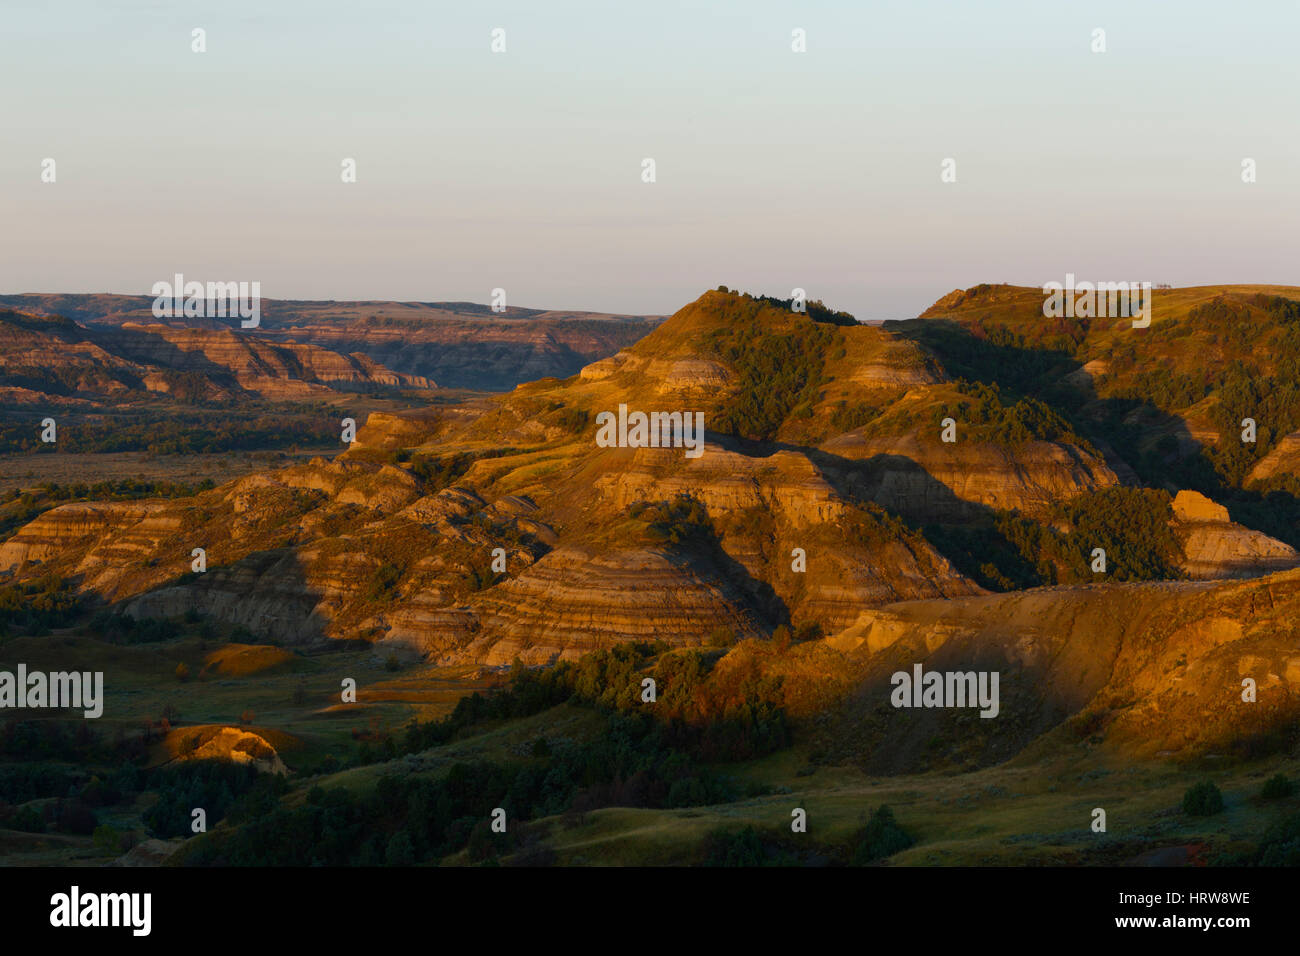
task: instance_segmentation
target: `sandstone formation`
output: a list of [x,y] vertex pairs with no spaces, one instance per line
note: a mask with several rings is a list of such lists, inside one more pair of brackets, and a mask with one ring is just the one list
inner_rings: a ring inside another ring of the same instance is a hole
[[1282,438],[1254,467],[1248,475],[1248,483],[1262,482],[1279,476],[1300,474],[1300,432],[1294,432]]
[[1251,577],[1300,566],[1300,553],[1285,543],[1230,521],[1227,509],[1195,491],[1183,490],[1178,492],[1173,501],[1175,528],[1181,540],[1184,554],[1181,568],[1188,577],[1201,580],[1241,577]]
[[0,382],[51,393],[51,401],[120,399],[129,395],[181,393],[184,398],[227,399],[246,393],[272,399],[302,399],[343,391],[389,388],[431,389],[436,385],[426,377],[393,372],[363,354],[346,354],[292,341],[274,341],[260,333],[222,329],[174,328],[165,325],[126,323],[115,329],[88,329],[64,319],[48,319],[16,313],[0,313]]
[[[412,384],[422,379],[448,387],[505,391],[522,382],[548,377],[564,378],[577,373],[580,368],[642,338],[662,317],[508,307],[502,315],[472,303],[386,302],[317,302],[262,298],[259,337],[275,345],[296,343],[343,356],[362,354],[385,370],[379,376],[398,376]],[[31,313],[67,316],[85,325],[107,328],[158,323],[151,313],[153,297],[104,295],[2,295],[0,304]],[[220,319],[167,319],[167,326],[218,330],[229,329],[230,322]]]
[[[1140,755],[1226,753],[1239,742],[1293,725],[1300,714],[1300,660],[1288,635],[1300,600],[1300,571],[1289,571],[1249,582],[1116,584],[1045,588],[1008,594],[895,604],[865,612],[844,631],[779,659],[756,645],[739,649],[720,667],[741,667],[749,656],[758,655],[765,671],[783,676],[788,706],[800,712],[830,711],[819,742],[830,749],[830,759],[859,758],[874,772],[917,771],[932,765],[935,755],[924,742],[939,738],[946,761],[967,768],[1008,759],[1042,734],[1057,733],[1063,746],[1089,741]],[[890,705],[891,675],[920,663],[925,670],[999,673],[999,717],[981,720],[976,711],[950,708],[901,710]],[[1258,700],[1247,707],[1241,700],[1243,676],[1256,681]]]
[[985,508],[1020,511],[1030,515],[1046,514],[1055,505],[1086,491],[1115,486],[1120,481],[1104,459],[1075,445],[1036,441],[1014,448],[960,441],[951,445],[921,438],[914,433],[868,438],[853,432],[832,438],[821,447],[843,458],[864,463],[865,494],[886,509],[923,521],[961,520]]

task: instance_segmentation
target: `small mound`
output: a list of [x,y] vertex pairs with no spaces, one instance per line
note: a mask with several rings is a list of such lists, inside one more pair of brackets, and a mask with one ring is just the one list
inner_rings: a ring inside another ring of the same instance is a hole
[[232,643],[207,655],[204,660],[203,675],[246,676],[264,671],[287,663],[294,658],[293,654],[281,648],[268,645],[255,645]]
[[[200,725],[171,730],[164,741],[167,752],[176,760],[220,760],[254,765],[257,769],[278,774],[287,774],[288,770],[276,750],[266,738],[272,734],[236,727],[213,725]],[[294,741],[290,735],[279,733],[278,737]]]

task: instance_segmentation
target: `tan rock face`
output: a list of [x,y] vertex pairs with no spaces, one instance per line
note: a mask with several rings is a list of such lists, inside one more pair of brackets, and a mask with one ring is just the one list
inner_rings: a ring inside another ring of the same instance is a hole
[[865,495],[887,509],[923,521],[961,520],[977,512],[980,506],[1038,516],[1085,491],[1115,486],[1120,480],[1103,459],[1073,445],[1035,441],[1011,448],[987,444],[961,443],[950,444],[922,441],[912,434],[864,439],[859,433],[848,433],[825,442],[822,448],[840,457],[865,463]]
[[882,344],[880,354],[872,360],[855,365],[850,377],[852,382],[870,389],[906,389],[918,386],[934,384],[942,380],[942,376],[927,366],[924,353],[913,343],[900,340],[885,339]]
[[217,370],[232,374],[242,388],[269,396],[305,393],[303,385],[361,385],[374,384],[420,388],[434,387],[426,377],[396,374],[363,355],[341,353],[292,341],[273,341],[260,336],[223,330],[177,329],[164,326],[135,326],[127,324],[114,333],[103,333],[106,344],[119,354],[142,365],[202,373]]
[[669,500],[686,493],[705,504],[712,515],[720,516],[756,508],[764,508],[793,523],[815,523],[833,520],[843,514],[844,506],[828,482],[802,453],[782,451],[758,460],[728,450],[708,442],[701,457],[688,460],[679,449],[636,449],[630,466],[602,474],[596,481],[597,488],[615,510],[624,511],[634,502]]
[[581,381],[598,381],[606,378],[618,371],[622,360],[621,354],[602,359],[583,367],[578,374]]
[[909,388],[920,385],[932,384],[938,381],[938,377],[924,367],[901,367],[884,363],[873,363],[859,366],[853,376],[853,381],[869,388],[886,388],[890,389]]
[[[1300,570],[1247,582],[1115,584],[1044,588],[1008,594],[895,604],[863,613],[850,627],[824,641],[798,646],[796,653],[771,662],[770,672],[783,676],[786,700],[794,713],[830,711],[816,742],[833,758],[863,760],[875,772],[917,771],[929,766],[926,740],[964,741],[963,759],[978,764],[1003,761],[1038,736],[1067,721],[1064,738],[1138,754],[1227,752],[1245,736],[1286,733],[1300,715],[1300,659],[1295,654],[1293,621],[1300,606]],[[982,671],[999,673],[999,717],[984,721],[961,709],[899,710],[890,706],[891,674],[921,663],[926,671]],[[1240,698],[1244,675],[1258,681],[1258,702],[1245,706]]]
[[1251,577],[1300,566],[1300,554],[1288,545],[1261,533],[1229,522],[1201,522],[1182,530],[1184,553],[1183,570],[1190,578],[1207,580],[1222,578]]
[[[422,377],[449,387],[505,391],[522,382],[549,377],[565,378],[574,374],[583,366],[635,342],[658,324],[662,317],[529,309],[511,306],[502,315],[474,303],[279,300],[263,297],[259,335],[268,341],[302,343],[346,356],[361,353],[395,373],[411,378]],[[112,295],[37,295],[0,295],[0,302],[19,310],[68,316],[97,328],[158,323],[151,313],[153,297]],[[218,329],[219,319],[187,319],[167,323]]]
[[375,386],[433,389],[434,383],[422,376],[395,373],[363,354],[345,354],[288,340],[276,341],[254,332],[235,332],[227,329],[173,328],[164,325],[127,323],[116,329],[86,328],[64,320],[38,320],[34,317],[0,313],[0,374],[13,373],[26,379],[48,377],[52,390],[61,392],[68,383],[79,397],[98,399],[118,398],[132,392],[170,393],[177,384],[176,372],[185,374],[184,386],[210,399],[228,399],[248,391],[270,398],[292,399]]
[[1263,458],[1253,468],[1248,477],[1249,482],[1265,481],[1280,475],[1293,474],[1300,474],[1300,432],[1295,432],[1286,436]]
[[254,766],[259,771],[285,776],[290,772],[276,751],[261,735],[236,727],[222,727],[214,733],[208,732],[190,731],[184,728],[177,730],[172,737],[183,739],[190,733],[198,745],[194,749],[181,752],[179,760],[219,760]]
[[[658,390],[661,395],[671,395],[723,388],[730,382],[732,375],[726,367],[717,362],[705,360],[680,360],[672,363],[663,374]],[[651,375],[656,371],[652,368]]]
[[1196,491],[1185,489],[1178,492],[1173,501],[1173,508],[1176,519],[1187,522],[1229,522],[1229,514],[1227,509]]
[[596,553],[590,549],[564,548],[555,550],[524,572],[488,592],[479,606],[484,636],[468,649],[469,656],[490,664],[508,664],[518,655],[528,663],[544,663],[560,657],[571,658],[624,639],[663,640],[671,644],[703,644],[715,628],[724,627],[745,638],[759,633],[748,615],[739,610],[745,602],[714,570],[667,551],[649,550]]
[[585,363],[607,356],[636,341],[654,327],[654,320],[633,316],[626,321],[540,317],[524,320],[512,320],[487,317],[478,320],[440,319],[397,327],[360,328],[313,323],[267,332],[338,352],[362,352],[403,376],[428,378],[448,387],[506,391],[520,383],[548,377],[565,378],[579,372]]
[[1178,492],[1173,501],[1174,528],[1182,543],[1183,557],[1180,568],[1189,578],[1200,580],[1253,577],[1300,566],[1300,553],[1290,546],[1266,535],[1230,521],[1228,510],[1200,493],[1186,489]]
[[1079,368],[1063,377],[1063,381],[1074,386],[1082,388],[1094,387],[1097,381],[1108,373],[1110,365],[1106,360],[1095,359],[1086,363]]

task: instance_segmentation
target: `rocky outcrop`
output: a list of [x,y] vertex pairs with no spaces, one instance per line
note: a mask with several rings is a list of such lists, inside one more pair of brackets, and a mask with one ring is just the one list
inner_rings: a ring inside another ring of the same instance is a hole
[[437,413],[398,415],[371,411],[356,434],[352,449],[372,449],[387,450],[417,446],[427,441],[438,431],[440,419]]
[[529,665],[576,657],[591,650],[629,640],[659,640],[678,645],[704,645],[714,630],[721,627],[742,638],[760,633],[743,609],[746,600],[711,568],[681,554],[660,550],[598,552],[589,548],[557,548],[524,572],[487,592],[478,606],[482,634],[463,652],[465,657],[496,665],[509,664],[516,656]]
[[1256,464],[1247,477],[1248,483],[1265,482],[1279,476],[1300,474],[1300,432],[1294,432],[1287,435]]
[[46,565],[66,558],[70,552],[83,555],[73,570],[93,579],[100,568],[119,568],[136,564],[151,554],[155,540],[169,536],[180,528],[182,520],[179,508],[170,503],[151,501],[81,502],[66,504],[47,511],[23,527],[0,546],[0,572],[37,572]]
[[[567,378],[581,368],[637,341],[658,324],[662,317],[510,307],[500,314],[485,305],[460,302],[311,301],[262,298],[259,337],[268,342],[291,341],[345,356],[364,355],[387,370],[373,377],[399,375],[411,380],[426,379],[446,387],[506,391],[523,382],[550,377]],[[0,295],[0,301],[18,309],[48,315],[67,315],[85,324],[108,328],[129,324],[152,325],[159,323],[151,314],[153,297],[110,295],[37,295]],[[167,326],[222,330],[229,326],[229,320],[200,318],[167,320]]]
[[[1285,734],[1300,715],[1300,670],[1288,624],[1300,606],[1300,570],[1246,582],[1115,584],[1046,588],[1008,594],[895,604],[865,612],[852,625],[827,640],[800,646],[784,657],[762,656],[764,672],[783,677],[787,707],[795,714],[825,713],[815,737],[830,759],[864,761],[874,773],[910,772],[934,767],[936,759],[967,768],[1005,760],[1042,735],[1057,732],[1070,746],[1101,744],[1139,755],[1224,753],[1238,742]],[[911,673],[918,663],[924,671],[994,673],[999,677],[997,718],[979,719],[977,707],[897,708],[891,705],[892,674]],[[1243,703],[1243,677],[1254,680],[1258,699]]]
[[375,385],[424,389],[435,387],[428,378],[393,372],[364,355],[346,354],[291,340],[277,341],[256,333],[198,329],[177,329],[164,326],[124,324],[118,331],[98,333],[108,348],[141,365],[187,372],[231,374],[241,388],[273,398],[309,394],[313,385],[350,389]]
[[1230,521],[1227,509],[1196,491],[1182,490],[1175,497],[1173,503],[1175,530],[1182,542],[1183,554],[1180,569],[1190,578],[1201,580],[1252,577],[1300,566],[1300,553],[1285,543]]
[[733,379],[732,372],[718,362],[699,359],[686,359],[673,362],[664,370],[652,369],[650,374],[659,379],[658,391],[661,396],[684,396],[692,393],[707,392],[723,388]]
[[274,342],[259,333],[222,329],[174,328],[163,325],[126,323],[115,329],[88,329],[69,321],[0,312],[0,383],[49,394],[54,402],[75,399],[104,400],[132,393],[178,393],[185,399],[228,399],[245,392],[275,399],[298,399],[340,390],[349,391],[388,388],[430,389],[436,385],[425,377],[393,372],[362,354],[344,354],[292,341]]
[[245,728],[228,727],[212,727],[181,728],[169,734],[167,745],[175,751],[177,760],[217,760],[252,766],[259,771],[284,776],[290,772],[273,746],[262,736]]
[[1101,458],[1073,444],[1033,441],[1010,447],[959,441],[951,444],[921,440],[913,434],[865,438],[857,431],[827,440],[823,450],[863,464],[863,494],[887,509],[924,522],[959,521],[978,513],[981,507],[1003,510],[1017,510],[1028,515],[1045,515],[1059,503],[1086,491],[1119,485],[1117,474]]
[[1204,522],[1229,522],[1229,514],[1227,509],[1200,493],[1189,489],[1178,491],[1172,502],[1172,508],[1176,520],[1189,523]]
[[799,453],[782,451],[765,458],[752,458],[707,442],[702,456],[688,460],[679,449],[636,449],[629,464],[598,476],[595,489],[619,512],[636,502],[669,500],[685,494],[703,503],[713,517],[719,517],[756,508],[764,509],[795,525],[833,521],[844,514],[844,503],[807,457]]

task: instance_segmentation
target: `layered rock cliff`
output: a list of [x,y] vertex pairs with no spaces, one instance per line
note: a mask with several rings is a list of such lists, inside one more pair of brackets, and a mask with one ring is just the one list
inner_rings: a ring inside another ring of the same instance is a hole
[[5,312],[0,315],[0,383],[44,395],[53,402],[77,399],[105,402],[157,393],[176,394],[185,399],[225,399],[250,394],[272,399],[300,399],[343,391],[372,390],[378,388],[430,389],[436,386],[428,378],[393,372],[364,355],[346,355],[315,346],[288,341],[275,342],[256,333],[225,330],[173,328],[156,324],[126,324],[114,329],[89,329],[67,321]]

